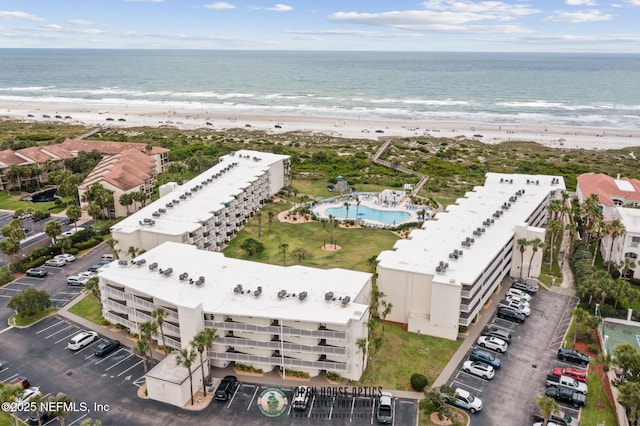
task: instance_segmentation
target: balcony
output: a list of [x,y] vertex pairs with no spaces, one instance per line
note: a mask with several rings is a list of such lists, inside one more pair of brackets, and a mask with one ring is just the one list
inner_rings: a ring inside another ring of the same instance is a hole
[[341,371],[346,372],[349,368],[349,363],[342,363],[326,361],[309,361],[292,358],[282,357],[264,357],[233,352],[209,352],[209,356],[214,359],[240,362],[246,364],[264,364],[282,366],[293,369],[302,368],[335,371]]
[[300,352],[305,352],[336,355],[344,355],[347,353],[346,348],[342,347],[318,345],[318,346],[303,345],[277,341],[262,341],[246,339],[235,337],[224,337],[216,339],[215,343],[236,347],[246,347],[280,350]]
[[343,340],[347,338],[347,332],[342,331],[320,330],[307,330],[287,327],[273,326],[261,326],[231,321],[217,322],[209,320],[205,320],[205,326],[214,327],[219,330],[229,330],[242,331],[266,334],[297,337],[307,337],[331,339]]

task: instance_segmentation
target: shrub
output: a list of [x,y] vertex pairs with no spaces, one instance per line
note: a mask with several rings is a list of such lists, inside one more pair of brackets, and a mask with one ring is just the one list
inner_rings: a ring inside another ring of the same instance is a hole
[[301,378],[310,378],[310,374],[305,372],[298,371],[292,370],[286,370],[285,373],[288,376],[296,377]]
[[428,385],[428,381],[426,377],[422,374],[416,373],[411,376],[410,382],[413,389],[417,391],[422,392],[427,385]]
[[238,364],[237,364],[233,367],[237,370],[247,372],[261,374],[265,372],[262,369],[256,368],[250,365]]
[[101,243],[100,239],[94,238],[89,239],[89,240],[75,244],[74,247],[80,250],[85,250],[93,247]]
[[337,373],[333,372],[327,372],[326,374],[326,378],[331,381],[336,382],[341,382],[342,380],[342,376]]

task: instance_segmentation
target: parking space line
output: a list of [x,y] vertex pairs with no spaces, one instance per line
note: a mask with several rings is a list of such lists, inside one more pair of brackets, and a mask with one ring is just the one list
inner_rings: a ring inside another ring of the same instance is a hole
[[250,411],[248,410],[250,409],[259,389],[260,388],[256,387],[255,391],[249,403],[246,411]]
[[327,419],[331,420],[334,407],[335,403],[335,397],[336,399],[335,395],[333,398],[332,396],[332,403],[329,415],[329,418]]
[[76,334],[77,334],[80,329],[78,328],[77,330],[65,337],[55,342],[55,344],[57,344],[68,339]]
[[[483,382],[488,382],[488,380],[483,378],[479,376],[474,375],[466,372],[462,370],[460,370],[459,374],[465,374],[463,375],[479,379],[485,381]],[[456,377],[457,379],[457,376]]]
[[350,413],[350,422],[352,422],[353,417],[353,413],[355,405],[356,398],[352,398],[352,405]]
[[15,289],[8,287],[4,287],[3,290],[6,291],[11,291],[20,292],[24,290],[25,289]]
[[479,389],[469,385],[466,383],[455,380],[451,383],[459,383],[462,387],[463,388],[467,388],[471,389],[477,393],[481,394],[482,393],[482,389]]
[[124,347],[107,356],[102,358],[101,360],[96,362],[94,365],[97,365],[103,362],[113,356],[114,356],[121,351],[123,351],[123,349],[126,353],[126,349]]
[[6,295],[2,294],[0,294],[0,297],[12,298],[13,296]]
[[230,399],[228,404],[226,408],[229,408],[231,404],[235,398],[236,395],[241,386],[253,386],[251,385],[244,385],[244,384],[240,386],[236,386],[236,390],[235,388],[234,393]]
[[5,383],[14,378],[18,376],[18,374],[14,374],[5,379],[0,380],[1,381]]
[[72,327],[75,327],[72,325],[68,325],[68,326],[55,332],[51,334],[46,336],[45,339],[49,339],[51,337],[55,336],[55,335],[64,331]]
[[67,425],[70,426],[80,421],[86,417],[87,415],[88,414],[83,414],[81,417],[72,422]]
[[116,376],[119,377],[125,373],[139,365],[143,362],[141,359],[140,361],[123,371]]
[[[75,355],[79,355],[78,354],[83,352],[85,349],[89,348],[98,342],[96,341],[98,340],[94,341],[88,345],[76,351],[75,350]],[[87,359],[89,358],[84,358]]]
[[108,371],[121,363],[135,355],[131,354],[129,356],[125,358],[113,365],[105,369],[105,371]]
[[374,419],[375,415],[375,408],[376,404],[374,399],[374,403],[372,405],[371,417],[370,424],[373,424]]
[[145,376],[142,376],[132,382],[132,384],[138,387],[142,386],[142,384],[146,382]]
[[49,329],[65,323],[64,321],[59,321],[41,330],[36,332],[35,334],[39,334]]
[[310,418],[316,397],[315,392],[312,397],[312,401],[311,402],[309,411],[308,418]]

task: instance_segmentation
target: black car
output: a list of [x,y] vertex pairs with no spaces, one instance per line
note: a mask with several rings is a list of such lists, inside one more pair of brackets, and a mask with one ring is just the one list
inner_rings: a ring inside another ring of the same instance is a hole
[[568,388],[551,386],[552,387],[547,388],[546,395],[555,399],[555,400],[565,402],[572,405],[576,408],[586,405],[586,395],[577,391]]
[[537,287],[526,283],[527,282],[521,281],[516,281],[512,284],[511,288],[513,288],[521,290],[529,294],[534,295],[537,293],[538,289]]
[[499,369],[501,365],[501,360],[497,357],[486,350],[478,348],[473,348],[470,354],[470,360],[475,361],[480,361],[490,365],[495,369]]
[[215,392],[215,399],[221,401],[225,401],[230,398],[238,383],[236,377],[232,375],[224,377],[218,386]]
[[495,326],[486,326],[480,334],[486,336],[496,337],[503,340],[509,344],[511,343],[512,335],[508,330]]
[[102,357],[118,349],[121,345],[118,340],[109,340],[100,343],[95,347],[94,353],[96,357]]
[[43,268],[38,267],[34,268],[30,268],[26,270],[25,274],[29,277],[35,277],[42,278],[48,275],[48,271]]
[[590,360],[589,356],[581,352],[571,348],[560,348],[557,354],[558,358],[562,360],[578,364],[585,366],[589,364]]
[[58,416],[53,412],[40,411],[37,413],[33,412],[28,416],[27,420],[27,424],[32,425],[44,425],[52,420]]
[[512,308],[503,306],[498,308],[497,313],[497,317],[503,319],[519,323],[524,323],[525,319],[526,319],[525,315],[519,312]]
[[[560,411],[550,416],[549,420],[554,423],[563,426],[569,426],[572,421],[572,417],[560,410]],[[535,407],[533,414],[533,422],[540,422],[544,421],[544,417],[541,412],[539,408]]]

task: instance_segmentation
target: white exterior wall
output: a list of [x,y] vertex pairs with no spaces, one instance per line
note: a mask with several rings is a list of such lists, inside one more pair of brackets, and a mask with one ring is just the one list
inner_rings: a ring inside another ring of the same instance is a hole
[[[174,353],[166,357],[148,373],[145,377],[147,388],[147,395],[150,399],[155,400],[180,407],[190,404],[190,399],[191,383],[193,387],[194,395],[199,389],[203,389],[202,375],[200,371],[199,355],[192,366],[192,377],[190,382],[188,375],[188,370],[184,367],[176,365],[176,354]],[[206,368],[206,358],[205,361],[205,370]]]
[[[510,275],[517,278],[537,278],[540,274],[542,265],[544,249],[538,249],[532,260],[533,251],[531,247],[527,246],[522,256],[516,240],[523,238],[529,241],[533,240],[537,238],[544,242],[546,235],[546,229],[542,228],[528,226],[525,222],[516,226],[514,241],[514,245],[512,253],[511,271]],[[530,276],[528,276],[529,268],[530,266]]]

